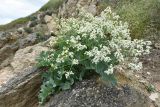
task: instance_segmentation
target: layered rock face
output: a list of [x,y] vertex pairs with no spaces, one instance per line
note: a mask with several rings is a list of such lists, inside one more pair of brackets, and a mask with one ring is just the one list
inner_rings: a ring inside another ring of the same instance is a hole
[[48,48],[43,46],[37,45],[33,46],[30,46],[23,49],[18,50],[15,55],[12,62],[11,61],[11,65],[0,70],[0,103],[1,107],[34,107],[35,103],[36,105],[38,100],[37,98],[37,94],[39,90],[41,82],[40,73],[35,66],[36,62],[35,60],[38,55],[43,51],[47,51],[48,49]]
[[[41,79],[41,71],[37,69],[36,64],[36,59],[42,51],[47,51],[48,49],[47,45],[50,40],[51,38],[52,40],[51,33],[49,33],[53,30],[54,32],[55,27],[50,28],[50,26],[46,25],[51,23],[50,20],[47,22],[46,16],[51,17],[52,24],[53,22],[54,24],[52,15],[49,16],[49,15],[44,12],[42,13],[38,13],[37,15],[37,19],[33,21],[28,22],[28,24],[24,25],[19,28],[14,28],[10,30],[2,32],[0,32],[0,107],[38,107],[38,94],[42,80]],[[36,21],[36,23],[32,22]],[[44,21],[43,23],[41,22]]]

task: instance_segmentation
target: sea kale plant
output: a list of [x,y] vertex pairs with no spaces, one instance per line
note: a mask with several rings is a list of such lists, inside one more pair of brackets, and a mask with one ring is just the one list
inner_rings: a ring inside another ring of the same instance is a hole
[[89,72],[94,72],[99,75],[102,79],[107,80],[113,82],[115,80],[114,75],[115,70],[119,65],[125,66],[133,70],[139,70],[142,68],[142,64],[139,60],[139,56],[150,53],[150,49],[151,41],[136,40],[138,39],[132,40],[130,36],[130,32],[128,28],[128,24],[120,21],[119,16],[112,12],[109,7],[101,12],[100,16],[94,16],[80,8],[80,10],[77,18],[60,19],[60,23],[59,26],[60,28],[58,36],[56,40],[51,41],[51,49],[46,52],[42,52],[38,59],[38,63],[39,67],[45,68],[46,73],[43,73],[43,83],[39,95],[40,103],[44,103],[48,97],[50,95],[60,91],[70,89],[73,84],[77,81],[82,80],[85,75]]

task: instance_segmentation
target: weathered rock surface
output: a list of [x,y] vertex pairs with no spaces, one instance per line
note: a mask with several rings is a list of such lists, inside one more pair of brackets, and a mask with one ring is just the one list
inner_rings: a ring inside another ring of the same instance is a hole
[[91,79],[76,83],[73,89],[63,92],[61,92],[50,99],[50,101],[44,106],[47,107],[150,107],[151,105],[151,103],[147,96],[144,95],[137,90],[132,87],[126,85],[118,88],[116,87],[110,87],[106,86],[101,83],[97,83],[96,81],[96,77]]
[[37,94],[39,90],[41,82],[40,73],[35,66],[36,62],[35,60],[36,58],[40,53],[40,52],[48,50],[48,48],[44,46],[41,46],[41,44],[37,44],[39,45],[30,46],[26,48],[18,50],[16,53],[10,66],[4,68],[0,70],[0,107],[37,107],[36,103],[37,104],[38,103]]
[[38,39],[39,39],[36,33],[32,33],[26,36],[26,38],[20,39],[19,40],[19,48],[23,48],[29,46],[31,46],[37,43],[38,43]]
[[97,5],[99,2],[99,0],[86,0],[88,1],[84,0],[67,0],[66,4],[65,1],[63,5],[59,10],[59,16],[63,17],[67,17],[76,16],[77,14],[77,10],[76,10],[78,6],[83,6],[85,9],[86,10],[91,13],[95,15],[97,14]]
[[56,28],[57,26],[54,18],[56,18],[51,16],[47,15],[44,17],[44,19],[47,25],[49,32],[56,32],[58,30]]

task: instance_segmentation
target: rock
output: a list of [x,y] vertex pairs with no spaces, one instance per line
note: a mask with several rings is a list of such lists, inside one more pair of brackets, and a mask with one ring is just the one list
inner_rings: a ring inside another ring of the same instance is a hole
[[38,24],[36,20],[34,21],[29,21],[27,25],[28,29],[30,27],[33,27],[37,25]]
[[31,46],[27,47],[23,49],[18,50],[15,55],[11,64],[14,69],[15,70],[17,71],[28,67],[32,66],[36,64],[35,58],[39,55],[41,51],[47,51],[48,48],[40,46]]
[[94,15],[98,14],[97,13],[97,9],[96,2],[93,2],[89,5],[85,6],[85,10],[86,10]]
[[8,42],[11,37],[12,36],[8,33],[4,32],[0,32],[0,48],[1,48]]
[[154,45],[156,49],[160,49],[160,43],[155,43],[155,45]]
[[155,86],[156,90],[160,92],[160,81],[158,82],[153,83],[155,84]]
[[12,56],[10,56],[3,60],[3,61],[0,65],[0,69],[1,69],[10,65],[11,60],[12,62],[13,54],[10,55]]
[[18,48],[18,47],[17,43],[13,43],[15,44],[7,44],[2,48],[0,50],[0,63],[2,63],[2,61],[3,61],[7,58],[14,55],[14,53]]
[[149,97],[151,100],[156,101],[156,100],[159,96],[159,94],[157,93],[151,93],[151,95]]
[[98,14],[97,13],[97,8],[98,0],[87,0],[89,1],[83,0],[68,0],[66,4],[65,2],[62,6],[62,7],[59,8],[59,16],[62,17],[69,17],[76,16],[78,12],[76,9],[78,8],[76,7],[84,7],[85,10],[93,14],[94,15]]
[[20,48],[24,48],[24,47],[33,45],[37,43],[38,43],[38,37],[36,33],[31,33],[33,34],[28,34],[30,35],[26,36],[26,38],[23,38],[19,40],[19,46]]
[[47,25],[49,32],[56,32],[57,30],[57,25],[55,19],[56,18],[48,15],[47,14],[44,18],[45,21]]
[[1,70],[0,71],[0,107],[37,107],[38,101],[38,99],[37,94],[38,94],[41,82],[40,72],[35,66],[36,62],[35,60],[37,56],[42,52],[40,51],[44,51],[48,50],[48,48],[40,44],[32,46],[31,46],[18,50],[15,55],[11,64],[11,66],[6,67]]
[[46,23],[49,23],[52,19],[52,17],[48,15],[47,14],[44,18]]
[[45,15],[47,15],[51,16],[53,12],[52,10],[47,10],[46,12],[45,10]]
[[17,29],[17,31],[20,35],[21,34],[24,32],[24,28],[21,27]]
[[44,16],[44,14],[45,13],[42,12],[38,13],[37,17],[38,21],[41,21]]
[[150,107],[151,103],[150,99],[139,91],[130,86],[126,85],[123,86],[118,88],[116,87],[110,87],[105,85],[101,83],[97,83],[95,78],[92,79],[84,80],[75,84],[73,88],[67,91],[60,92],[60,93],[53,96],[45,106],[46,107]]

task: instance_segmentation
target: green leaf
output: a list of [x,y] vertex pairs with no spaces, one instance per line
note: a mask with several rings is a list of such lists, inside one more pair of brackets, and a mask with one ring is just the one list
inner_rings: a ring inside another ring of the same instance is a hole
[[112,74],[108,75],[104,73],[105,74],[101,75],[101,77],[102,79],[111,83],[112,86],[113,84],[113,86],[117,85],[117,80],[114,75],[115,74]]
[[87,59],[87,60],[81,62],[84,66],[85,64],[85,69],[91,70],[89,69],[95,69],[95,65],[94,63],[93,65],[91,61]]
[[79,79],[81,82],[86,72],[86,70],[84,69],[82,69],[79,76]]
[[104,73],[104,72],[108,67],[108,65],[107,64],[103,62],[99,62],[96,66],[96,69],[95,69],[97,73],[101,75],[102,77]]
[[42,84],[41,88],[38,98],[39,96],[40,103],[43,104],[46,100],[49,95],[54,91],[50,85],[46,82],[47,83],[43,83],[43,86]]
[[61,86],[62,90],[67,90],[71,88],[71,83],[69,82],[64,82],[66,83],[62,83]]

